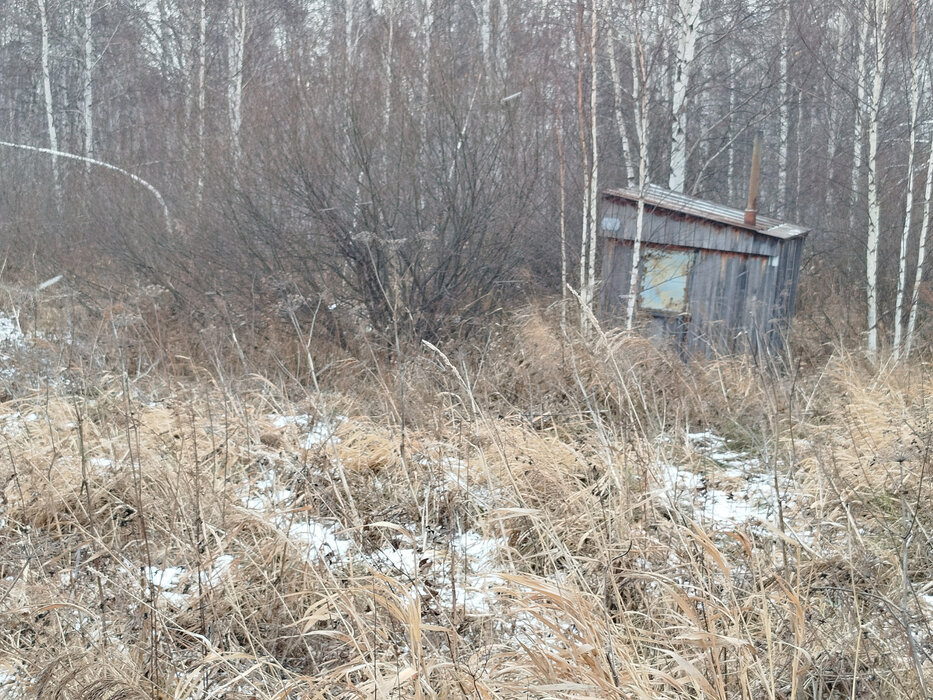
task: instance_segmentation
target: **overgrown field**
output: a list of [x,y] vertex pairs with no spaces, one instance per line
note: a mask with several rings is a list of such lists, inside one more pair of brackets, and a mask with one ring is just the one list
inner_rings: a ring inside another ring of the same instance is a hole
[[838,347],[779,371],[740,359],[683,363],[637,340],[603,332],[563,332],[552,311],[527,309],[482,338],[359,356],[318,348],[311,329],[296,321],[292,353],[260,364],[234,343],[213,353],[209,337],[198,356],[178,351],[146,320],[115,307],[76,334],[80,313],[61,304],[12,307],[2,319],[0,435],[0,698],[660,698],[923,698],[933,693],[933,514],[929,492],[933,377],[925,364],[874,367]]

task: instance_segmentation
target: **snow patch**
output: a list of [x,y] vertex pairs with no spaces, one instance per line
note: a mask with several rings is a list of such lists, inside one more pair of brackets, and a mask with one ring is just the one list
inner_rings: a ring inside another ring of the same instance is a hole
[[[790,528],[787,516],[796,499],[793,484],[789,478],[778,478],[778,492],[775,488],[774,474],[765,473],[759,457],[730,448],[726,440],[710,431],[687,433],[688,444],[697,453],[714,463],[701,472],[685,466],[664,462],[656,465],[656,477],[660,487],[657,494],[689,518],[711,528],[733,528],[737,526],[768,524],[777,519],[779,498],[785,513],[785,527]],[[797,535],[802,542],[810,538],[803,532]]]
[[302,449],[309,450],[328,443],[338,444],[342,441],[335,434],[338,428],[349,420],[344,416],[337,415],[328,420],[317,420],[309,414],[283,415],[272,414],[268,416],[273,426],[280,429],[290,426],[295,426],[299,432],[299,443]]

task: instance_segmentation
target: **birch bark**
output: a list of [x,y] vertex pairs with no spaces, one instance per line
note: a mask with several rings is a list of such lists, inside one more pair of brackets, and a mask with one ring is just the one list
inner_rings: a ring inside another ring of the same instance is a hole
[[480,29],[481,49],[487,76],[491,74],[492,59],[491,50],[492,22],[492,0],[482,0],[480,24]]
[[914,166],[916,142],[916,133],[920,91],[917,57],[916,10],[913,0],[909,6],[911,18],[911,38],[909,94],[909,125],[907,179],[904,226],[901,234],[895,309],[893,351],[893,358],[896,363],[900,355],[903,331],[903,309],[907,272],[907,253],[912,220],[914,181]]
[[58,163],[58,139],[54,116],[54,109],[51,82],[49,47],[49,31],[47,11],[47,0],[37,0],[40,15],[41,35],[41,62],[43,90],[52,170],[53,182],[57,206],[61,206],[62,195],[60,175]]
[[686,135],[686,101],[692,67],[695,55],[697,37],[700,24],[700,15],[702,0],[679,0],[677,20],[679,35],[672,95],[672,141],[670,165],[669,189],[680,192],[684,191],[686,179],[686,162],[687,158]]
[[874,18],[875,30],[874,34],[875,54],[872,72],[873,76],[869,112],[868,203],[868,231],[866,259],[866,277],[868,352],[873,359],[877,356],[878,346],[877,262],[880,233],[880,201],[878,187],[878,144],[883,72],[885,66],[888,5],[888,0],[874,0]]
[[623,105],[624,92],[615,51],[615,40],[610,38],[608,45],[611,78],[614,92],[614,114],[622,149],[622,164],[623,176],[626,186],[631,186],[633,182],[631,167],[631,151],[627,134]]
[[855,130],[853,142],[853,160],[851,185],[850,226],[852,230],[857,230],[859,220],[858,213],[859,195],[863,155],[864,107],[866,99],[866,85],[867,79],[866,70],[870,19],[865,15],[860,23],[857,48],[855,126]]
[[[626,328],[632,330],[634,322],[636,303],[639,286],[639,278],[644,225],[644,193],[647,185],[648,161],[648,133],[647,72],[643,46],[636,19],[636,25],[631,47],[634,85],[638,108],[637,121],[637,134],[639,146],[638,178],[640,197],[637,205],[636,228],[633,249],[632,267],[630,273],[630,284],[627,297]],[[637,10],[633,1],[633,11]]]
[[[93,53],[94,49],[92,29],[93,25],[94,0],[85,0],[84,5],[83,97],[84,147],[84,156],[90,159],[94,159],[93,86],[93,68],[94,62]],[[89,171],[91,163],[85,163],[85,170]]]
[[558,115],[557,128],[557,141],[559,172],[560,203],[559,216],[560,257],[561,271],[561,323],[562,330],[566,332],[567,319],[568,285],[568,272],[566,242],[566,198],[565,175],[565,163],[563,145],[563,125],[562,120]]
[[230,16],[230,34],[228,38],[228,106],[231,136],[231,154],[235,173],[238,167],[241,155],[241,147],[240,134],[242,123],[242,98],[244,55],[247,24],[246,19],[246,5],[245,0],[232,0]]
[[[577,49],[577,110],[581,155],[584,178],[584,185],[582,207],[581,238],[579,265],[579,287],[582,306],[589,308],[588,292],[587,265],[590,238],[589,217],[590,170],[589,151],[586,134],[587,130],[584,95],[585,55],[584,43],[585,39],[584,6],[583,0],[578,0],[576,9],[577,19],[576,35]],[[585,310],[581,310],[581,329],[585,330],[588,326],[588,319]]]
[[198,83],[197,106],[197,180],[196,203],[199,210],[203,193],[205,158],[205,121],[206,85],[206,0],[200,0],[199,7],[198,42]]
[[779,148],[778,159],[779,163],[777,193],[778,203],[783,212],[787,194],[788,149],[790,126],[788,97],[789,79],[789,70],[788,53],[790,14],[789,3],[785,2],[782,19],[780,58],[779,111]]
[[591,8],[590,45],[589,55],[590,61],[590,115],[591,169],[589,177],[589,223],[590,239],[588,263],[588,286],[587,297],[589,308],[593,307],[595,296],[596,274],[595,270],[598,244],[598,227],[597,223],[599,170],[598,127],[597,119],[598,111],[598,88],[597,57],[598,25],[598,0],[593,0]]
[[905,347],[905,356],[909,358],[914,340],[918,308],[920,286],[922,281],[931,216],[931,199],[933,199],[933,139],[929,144],[924,197],[924,204],[918,248],[918,256],[914,282],[912,292]]
[[508,62],[509,28],[509,13],[508,0],[499,0],[497,6],[498,10],[496,40],[496,64],[500,80],[504,80],[507,74]]

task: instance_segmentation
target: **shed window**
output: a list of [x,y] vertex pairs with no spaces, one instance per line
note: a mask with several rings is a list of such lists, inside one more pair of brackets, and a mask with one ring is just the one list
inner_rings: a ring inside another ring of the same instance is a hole
[[644,310],[666,313],[683,313],[686,309],[686,293],[690,269],[694,260],[695,255],[693,251],[687,251],[656,248],[648,248],[644,253],[639,298],[640,305]]

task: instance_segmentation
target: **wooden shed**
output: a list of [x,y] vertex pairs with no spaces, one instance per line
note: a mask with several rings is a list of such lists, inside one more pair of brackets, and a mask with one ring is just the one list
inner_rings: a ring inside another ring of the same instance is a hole
[[602,296],[604,317],[625,319],[629,295],[639,199],[644,199],[643,229],[636,302],[637,317],[652,336],[668,338],[687,355],[746,352],[773,352],[781,348],[793,314],[803,244],[808,230],[803,227],[744,211],[693,198],[655,186],[647,186],[643,193],[637,189],[610,189],[603,192],[601,230],[603,239]]

